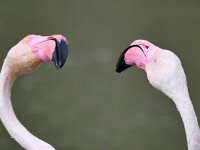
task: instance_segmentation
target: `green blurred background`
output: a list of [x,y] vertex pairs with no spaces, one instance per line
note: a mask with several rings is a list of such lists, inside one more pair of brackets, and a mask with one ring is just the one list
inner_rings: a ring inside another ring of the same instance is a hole
[[[0,63],[1,65],[9,49],[25,36],[31,34],[49,35],[58,33],[67,36],[69,43],[69,58],[64,67],[60,70],[56,70],[51,62],[43,65],[34,73],[21,77],[15,82],[12,93],[12,99],[15,111],[19,119],[33,134],[50,143],[59,150],[155,150],[187,150],[184,128],[180,117],[172,101],[164,95],[151,87],[148,82],[144,71],[132,68],[120,74],[115,73],[115,65],[118,58],[123,49],[127,47],[133,40],[140,38],[146,39],[163,48],[169,49],[176,53],[181,59],[187,76],[190,93],[198,116],[200,117],[200,101],[198,97],[200,96],[200,78],[199,59],[200,51],[199,47],[200,39],[200,0],[126,0],[121,1],[117,0],[38,0],[32,1],[22,0],[1,0],[0,5]],[[18,150],[22,149],[8,134],[2,124],[0,124],[0,150]]]

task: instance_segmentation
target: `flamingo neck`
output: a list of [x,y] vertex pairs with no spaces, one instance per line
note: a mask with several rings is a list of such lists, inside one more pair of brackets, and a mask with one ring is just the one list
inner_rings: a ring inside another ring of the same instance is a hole
[[38,149],[45,150],[55,150],[52,146],[36,137],[29,132],[19,121],[16,116],[13,109],[11,99],[11,92],[12,86],[16,77],[9,68],[9,66],[8,68],[5,62],[0,73],[0,118],[3,124],[10,135],[13,138],[25,149],[30,150],[40,150]]
[[174,102],[177,108],[180,113],[184,126],[186,134],[187,142],[188,146],[188,150],[200,150],[200,131],[197,118],[195,112],[192,102],[189,95],[187,86],[183,87],[181,90],[169,96]]

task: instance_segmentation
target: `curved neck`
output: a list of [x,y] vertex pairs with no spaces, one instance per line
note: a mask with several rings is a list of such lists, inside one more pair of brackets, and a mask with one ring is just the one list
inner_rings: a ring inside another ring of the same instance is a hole
[[180,113],[182,120],[183,121],[186,134],[187,142],[188,146],[188,150],[200,150],[200,131],[196,115],[189,95],[187,86],[185,86],[185,87],[180,90],[182,91],[178,91],[170,96],[169,97],[173,99],[174,103],[175,103],[177,108]]
[[11,99],[11,89],[15,79],[16,78],[6,65],[4,64],[2,68],[2,70],[0,74],[0,118],[3,124],[12,138],[14,138],[24,149],[31,150],[40,150],[38,149],[45,150],[55,150],[52,146],[36,137],[29,132],[19,121],[16,116],[13,109]]

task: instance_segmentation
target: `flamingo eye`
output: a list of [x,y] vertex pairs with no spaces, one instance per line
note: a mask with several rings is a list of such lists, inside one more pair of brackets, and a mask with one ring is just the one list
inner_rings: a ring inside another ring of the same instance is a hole
[[142,44],[138,44],[144,48],[148,49],[149,47],[149,46]]
[[149,47],[150,46],[144,45],[143,45],[147,50]]

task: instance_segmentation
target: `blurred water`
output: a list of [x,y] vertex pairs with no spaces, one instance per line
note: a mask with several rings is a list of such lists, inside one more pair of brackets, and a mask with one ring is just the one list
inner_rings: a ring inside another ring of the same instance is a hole
[[[4,1],[2,0],[0,6],[0,61],[1,65],[9,49],[25,36],[32,33],[36,34],[47,35],[59,33],[67,36],[70,44],[69,58],[63,69],[57,71],[51,63],[42,65],[39,70],[29,75],[19,78],[14,85],[12,96],[14,108],[19,119],[32,133],[55,146],[59,150],[64,150],[68,149],[73,150],[130,150],[134,149],[143,150],[179,150],[177,149],[186,150],[186,141],[183,126],[179,115],[173,103],[165,96],[150,86],[143,71],[133,68],[126,71],[122,74],[115,73],[115,64],[122,50],[135,39],[142,38],[149,40],[161,47],[170,49],[177,53],[181,59],[187,75],[190,92],[198,116],[200,116],[200,102],[198,98],[200,86],[199,52],[200,1],[194,0],[188,1],[180,0],[172,1],[174,0],[163,1],[155,0],[151,1],[145,0],[130,0],[116,1],[112,0],[106,1],[78,0],[74,1],[54,0],[40,0],[30,1],[22,0],[14,1],[8,0]],[[8,134],[5,130],[2,124],[0,124],[0,149],[5,150],[20,150],[21,148]]]

